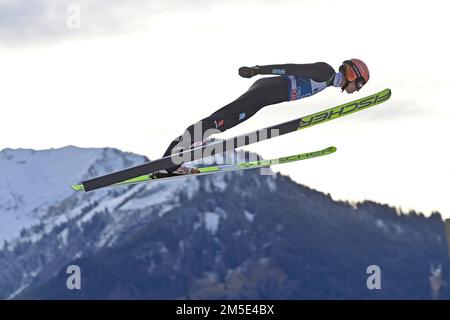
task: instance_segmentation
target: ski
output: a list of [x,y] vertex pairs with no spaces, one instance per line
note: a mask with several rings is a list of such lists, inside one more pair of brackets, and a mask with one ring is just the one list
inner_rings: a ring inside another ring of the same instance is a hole
[[387,101],[391,96],[391,89],[386,89],[375,94],[315,113],[283,123],[231,138],[195,148],[190,149],[165,157],[136,166],[82,182],[85,191],[89,191],[97,189],[157,171],[162,169],[169,168],[184,162],[188,162],[200,159],[211,155],[228,151],[247,145],[306,128],[345,116],[371,107]]
[[[268,167],[279,164],[283,164],[328,155],[335,152],[336,148],[332,146],[322,150],[307,153],[303,153],[284,157],[267,160],[262,160],[232,164],[223,164],[198,168],[200,172],[195,174],[190,174],[173,176],[158,178],[154,177],[152,174],[144,175],[111,185],[112,186],[117,186],[133,184],[144,183],[159,181],[165,181],[175,179],[193,177],[219,173],[231,172]],[[72,190],[81,191],[85,190],[83,184],[82,184],[72,186]]]

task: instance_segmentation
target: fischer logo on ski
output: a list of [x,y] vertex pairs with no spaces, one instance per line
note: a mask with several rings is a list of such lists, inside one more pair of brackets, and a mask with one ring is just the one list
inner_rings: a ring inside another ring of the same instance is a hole
[[310,126],[344,116],[375,105],[383,102],[389,99],[391,95],[391,90],[385,90],[381,92],[372,96],[329,109],[301,118],[300,124],[298,129],[302,129]]

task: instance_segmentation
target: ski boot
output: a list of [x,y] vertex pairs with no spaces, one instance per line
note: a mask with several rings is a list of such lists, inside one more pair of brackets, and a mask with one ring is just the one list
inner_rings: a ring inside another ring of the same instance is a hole
[[187,167],[183,165],[179,167],[172,171],[172,170],[163,169],[155,172],[149,175],[150,177],[155,179],[162,178],[177,176],[193,174],[201,173],[199,169],[195,167]]
[[215,140],[215,138],[208,138],[203,140],[195,142],[192,145],[191,143],[190,149],[194,149],[194,148],[206,146],[214,142]]

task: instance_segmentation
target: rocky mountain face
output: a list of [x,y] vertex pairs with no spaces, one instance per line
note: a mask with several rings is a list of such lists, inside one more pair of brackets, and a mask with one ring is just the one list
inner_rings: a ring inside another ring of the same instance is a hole
[[[0,152],[0,235],[4,241],[0,254],[0,299],[282,299],[431,299],[430,268],[440,266],[441,281],[449,283],[450,270],[443,220],[437,212],[428,218],[416,212],[403,213],[391,207],[368,201],[356,204],[333,201],[330,196],[296,183],[282,175],[261,175],[259,170],[214,175],[104,189],[86,193],[74,192],[68,186],[91,177],[146,161],[145,157],[121,152],[115,149],[84,149],[68,147],[62,149],[41,151],[6,149]],[[81,290],[67,290],[68,265],[79,265],[81,272]],[[369,290],[367,286],[367,267],[378,265],[381,272],[381,290]],[[450,289],[444,285],[436,297],[450,299]]]

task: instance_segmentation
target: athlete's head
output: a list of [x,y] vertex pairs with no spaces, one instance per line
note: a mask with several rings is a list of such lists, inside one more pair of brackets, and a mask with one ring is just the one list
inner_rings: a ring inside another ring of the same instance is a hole
[[340,67],[339,70],[342,74],[344,76],[344,80],[341,85],[342,91],[346,90],[347,93],[353,93],[354,91],[358,91],[368,82],[370,75],[367,65],[361,60],[352,58],[354,59],[345,60]]

